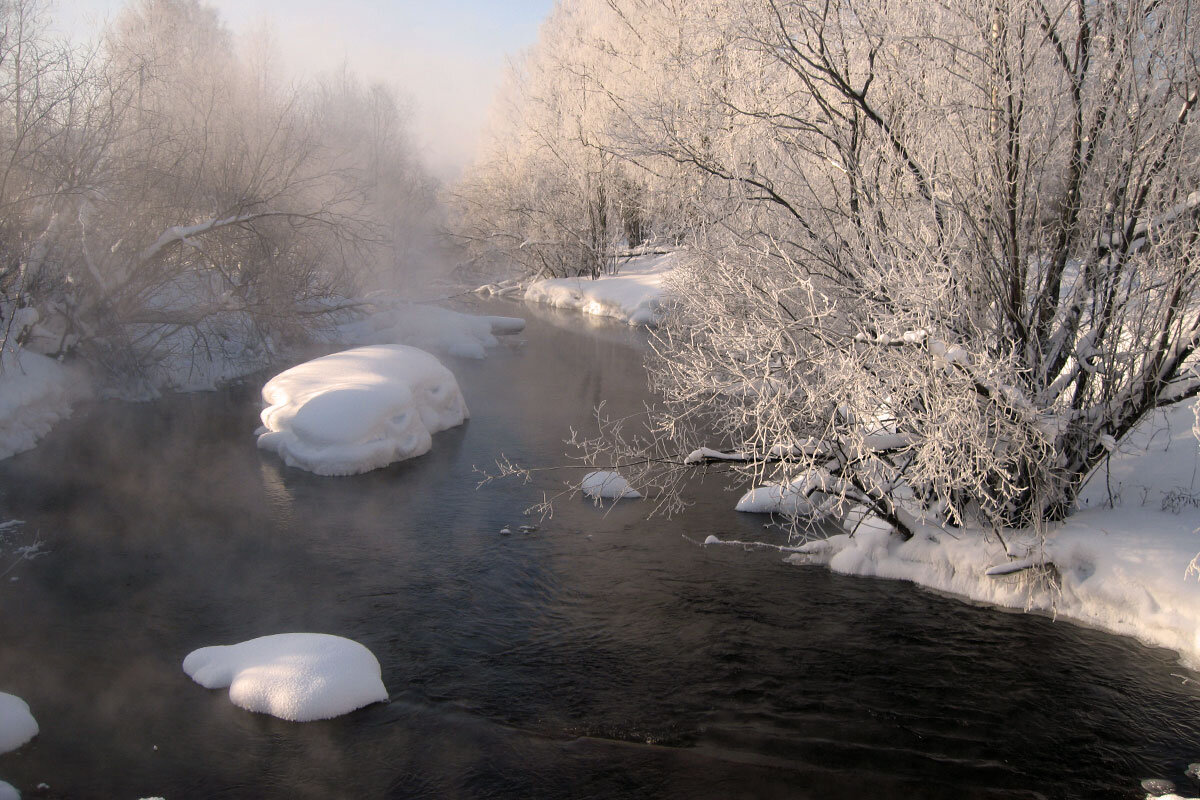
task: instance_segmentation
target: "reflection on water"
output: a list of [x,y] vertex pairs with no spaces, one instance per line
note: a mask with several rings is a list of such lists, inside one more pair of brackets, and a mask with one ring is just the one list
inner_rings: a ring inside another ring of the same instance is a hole
[[[29,701],[43,732],[29,747],[0,757],[0,775],[34,797],[598,797],[1012,797],[1136,797],[1139,778],[1162,775],[1186,787],[1183,769],[1200,755],[1200,695],[1168,653],[1043,618],[978,609],[895,582],[840,577],[819,568],[786,567],[775,552],[696,547],[710,533],[744,539],[769,537],[759,518],[732,512],[734,497],[710,483],[697,489],[689,512],[673,520],[643,520],[644,506],[628,502],[606,512],[582,500],[566,502],[534,533],[499,534],[556,483],[474,485],[499,452],[530,466],[565,463],[563,439],[603,398],[615,413],[640,409],[645,398],[635,331],[608,325],[603,336],[576,334],[579,317],[542,310],[519,339],[508,339],[483,362],[451,360],[473,415],[467,425],[438,434],[427,456],[354,478],[322,478],[289,468],[255,447],[257,384],[137,406],[105,405],[62,426],[41,448],[0,463],[0,514],[24,519],[51,551],[0,583],[0,687]],[[300,725],[245,712],[185,677],[181,658],[196,647],[303,629],[349,636],[377,653],[392,700],[333,721]]]

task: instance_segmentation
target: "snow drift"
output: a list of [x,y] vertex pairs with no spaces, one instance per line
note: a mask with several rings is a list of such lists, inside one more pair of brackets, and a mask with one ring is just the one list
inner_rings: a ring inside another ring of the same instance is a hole
[[196,682],[208,689],[229,688],[230,700],[236,705],[249,711],[268,714],[285,720],[300,722],[334,718],[375,702],[386,702],[388,698],[377,659],[365,646],[343,637],[312,633],[290,633],[266,636],[229,646],[210,646],[193,651],[184,659],[183,669]]
[[361,473],[428,452],[432,445],[432,434],[461,424],[470,415],[453,374],[431,355],[415,348],[402,345],[376,345],[344,351],[297,365],[270,379],[261,390],[264,403],[257,446],[276,452],[289,465],[323,475],[348,475]]

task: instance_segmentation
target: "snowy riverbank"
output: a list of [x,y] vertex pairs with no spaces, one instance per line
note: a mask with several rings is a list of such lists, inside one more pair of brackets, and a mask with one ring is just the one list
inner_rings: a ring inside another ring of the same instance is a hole
[[[1157,414],[1121,443],[1107,467],[1094,475],[1080,497],[1080,510],[1063,523],[1049,527],[1044,536],[1011,530],[1001,537],[981,532],[932,530],[905,542],[883,530],[862,527],[852,536],[844,534],[808,545],[788,557],[790,563],[824,565],[840,573],[900,579],[977,602],[1040,612],[1136,638],[1146,644],[1175,650],[1185,665],[1200,670],[1200,563],[1193,562],[1200,550],[1200,446],[1193,432],[1194,406],[1189,404]],[[656,316],[663,294],[663,284],[674,265],[674,255],[636,258],[620,274],[593,280],[559,279],[534,282],[525,293],[526,300],[639,323]]]
[[[1128,437],[1111,459],[1108,470],[1094,475],[1080,499],[1081,509],[1063,523],[1050,527],[1043,539],[1027,532],[1004,532],[1004,538],[967,531],[930,531],[905,542],[883,530],[862,528],[853,536],[843,534],[804,546],[786,559],[793,564],[820,564],[840,573],[907,580],[937,591],[1003,607],[1033,610],[1136,638],[1146,644],[1174,649],[1187,667],[1200,670],[1200,575],[1192,565],[1200,549],[1200,449],[1192,432],[1193,410],[1189,404],[1158,415]],[[1030,567],[1007,573],[992,568],[1005,565]]]
[[676,253],[640,256],[623,263],[617,275],[603,276],[594,280],[586,278],[562,278],[537,281],[527,288],[524,295],[526,302],[544,304],[560,308],[577,310],[585,314],[618,319],[633,325],[654,325],[658,321],[664,290],[664,280],[669,276],[675,265]]
[[58,422],[70,416],[73,403],[88,392],[88,383],[82,370],[69,367],[43,355],[19,348],[15,350],[6,349],[0,355],[0,460],[30,449]]

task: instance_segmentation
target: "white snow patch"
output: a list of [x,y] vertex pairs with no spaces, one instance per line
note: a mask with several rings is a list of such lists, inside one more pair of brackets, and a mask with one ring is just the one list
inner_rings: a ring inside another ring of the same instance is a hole
[[19,792],[12,785],[0,780],[0,800],[20,800],[21,796]]
[[821,499],[828,497],[819,490],[814,490],[809,497],[805,495],[810,486],[819,479],[805,474],[786,484],[768,484],[751,489],[742,496],[734,508],[738,512],[779,514],[791,517],[808,516],[822,513]]
[[515,297],[523,295],[525,291],[525,286],[519,281],[515,279],[508,279],[499,282],[482,285],[473,290],[476,293],[484,296]]
[[265,406],[257,446],[278,453],[287,464],[322,475],[347,475],[361,473],[428,452],[432,445],[432,434],[460,424],[470,416],[454,375],[429,353],[404,345],[377,345],[344,351],[297,365],[269,380],[261,391]]
[[663,281],[674,269],[675,253],[661,255],[639,256],[622,265],[619,274],[596,279],[580,278],[549,279],[535,282],[528,287],[525,293],[525,302],[535,302],[562,308],[574,309],[590,315],[616,318],[632,325],[655,325],[659,318],[660,308],[664,294]]
[[706,447],[702,447],[694,450],[686,456],[683,462],[686,466],[710,460],[714,461],[745,462],[751,460],[751,456],[745,453],[737,452],[725,452]]
[[497,336],[517,334],[524,330],[525,322],[522,318],[495,316],[477,316],[435,306],[409,302],[388,294],[369,295],[367,302],[374,311],[354,321],[339,326],[335,338],[353,345],[404,344],[444,355],[478,359],[486,358],[486,349],[498,345]]
[[31,713],[27,703],[14,695],[0,692],[0,754],[17,749],[37,735],[39,731],[38,725]]
[[183,670],[199,684],[210,689],[229,687],[230,700],[236,705],[249,711],[268,714],[286,720],[300,722],[334,718],[375,702],[386,702],[388,698],[377,659],[365,646],[343,637],[313,633],[290,633],[266,636],[233,645],[204,647],[190,653],[183,661]]
[[6,349],[0,354],[0,459],[31,449],[48,433],[54,424],[70,416],[73,402],[81,398],[86,384],[81,371],[71,369],[48,357],[22,349],[14,351]]
[[[1106,494],[1104,476],[1098,476],[1081,498],[1090,505],[1047,532],[1044,542],[1030,531],[1004,531],[1004,541],[985,531],[924,529],[906,542],[890,531],[890,526],[861,509],[851,512],[844,524],[856,533],[832,536],[818,547],[806,547],[786,559],[795,564],[824,564],[836,572],[907,580],[947,593],[1010,608],[1038,610],[1177,651],[1186,667],[1200,668],[1200,580],[1185,573],[1200,548],[1199,516],[1191,506],[1188,514],[1164,510],[1166,490],[1195,491],[1179,484],[1196,476],[1197,443],[1190,430],[1192,409],[1182,406],[1155,420],[1146,429],[1122,442],[1123,453],[1113,454],[1111,484],[1124,486],[1124,503],[1115,508],[1099,507]],[[1145,490],[1132,494],[1126,481],[1135,482]],[[1150,450],[1134,451],[1150,442]]]
[[598,499],[637,499],[643,496],[631,487],[627,480],[614,471],[596,471],[586,474],[581,483],[580,488],[585,495]]

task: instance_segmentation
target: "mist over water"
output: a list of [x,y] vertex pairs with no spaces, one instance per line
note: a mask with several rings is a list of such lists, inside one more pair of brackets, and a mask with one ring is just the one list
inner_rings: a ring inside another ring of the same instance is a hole
[[[259,381],[140,405],[101,404],[78,414],[32,451],[0,463],[0,519],[22,518],[50,553],[18,565],[0,584],[0,689],[28,700],[42,733],[21,751],[0,756],[0,776],[33,797],[321,797],[759,797],[1134,798],[1141,777],[1168,777],[1187,789],[1183,769],[1200,757],[1200,686],[1166,651],[1044,618],[977,608],[897,582],[847,577],[782,564],[778,553],[697,546],[707,536],[780,541],[760,517],[731,511],[736,497],[711,479],[692,490],[693,507],[675,519],[644,520],[644,503],[601,509],[582,499],[563,499],[535,533],[500,535],[500,528],[530,522],[521,512],[574,473],[542,473],[534,483],[475,485],[500,452],[529,467],[563,464],[568,427],[585,427],[600,399],[614,415],[637,410],[646,398],[639,333],[550,311],[492,305],[488,312],[529,317],[526,334],[506,339],[483,362],[449,359],[473,414],[465,425],[436,435],[429,455],[353,478],[322,478],[289,468],[255,447]],[[317,631],[355,638],[377,654],[392,699],[329,722],[296,724],[246,712],[186,678],[181,659],[194,648],[288,631]]]

